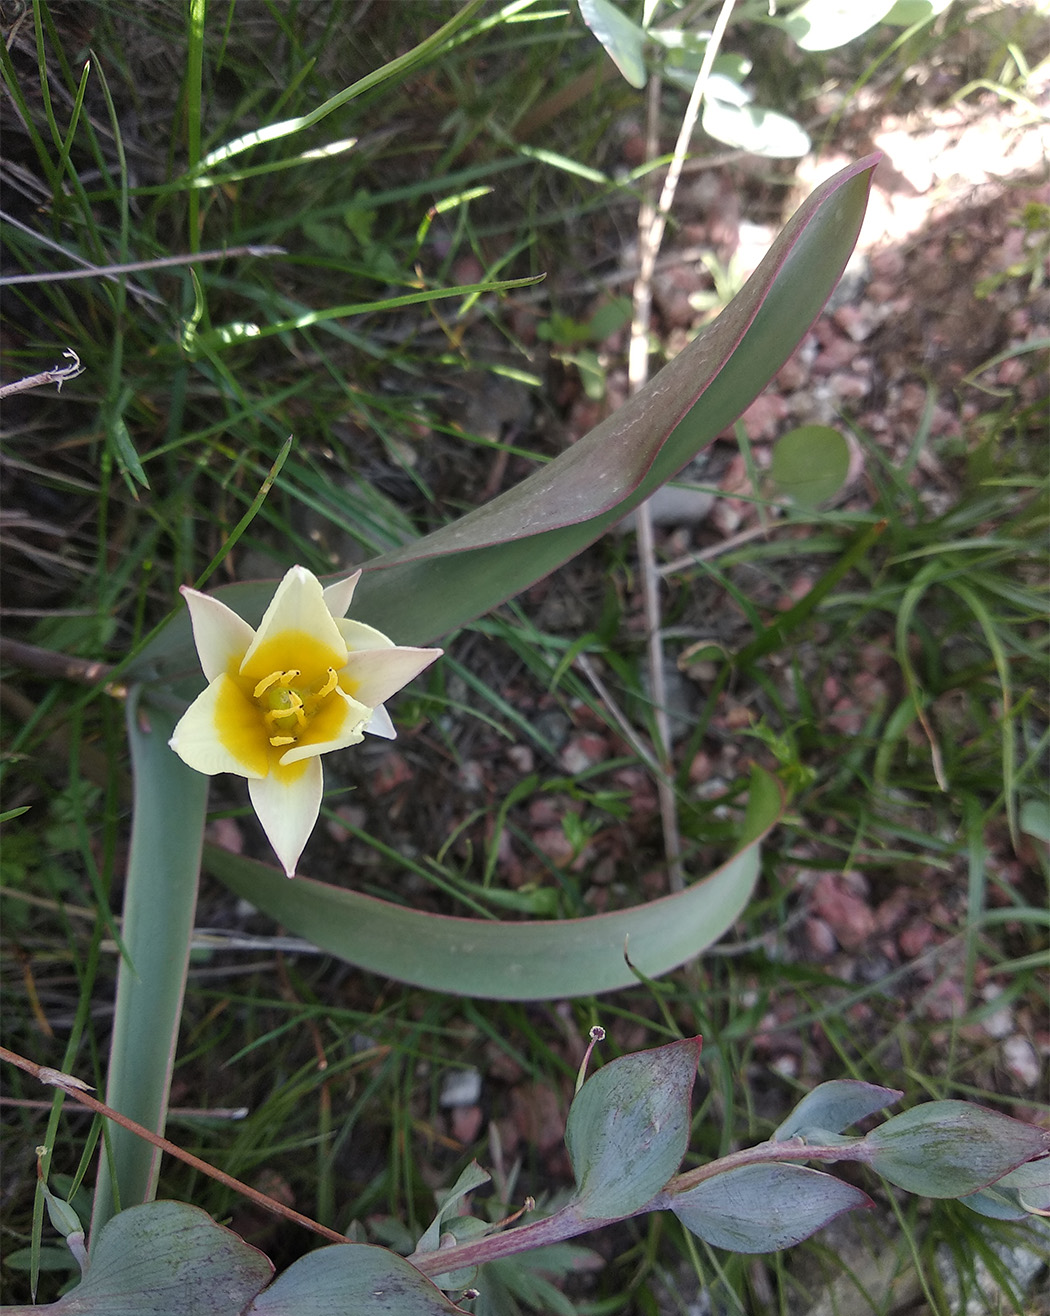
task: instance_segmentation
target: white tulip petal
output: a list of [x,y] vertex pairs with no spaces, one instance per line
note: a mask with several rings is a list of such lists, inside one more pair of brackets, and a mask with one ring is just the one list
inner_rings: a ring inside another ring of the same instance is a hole
[[217,599],[188,587],[183,587],[181,591],[189,608],[195,643],[205,677],[210,682],[222,673],[234,670],[255,638],[255,631],[246,621]]
[[366,733],[390,740],[396,739],[396,731],[389,715],[383,705],[379,705],[373,711],[372,717],[363,728]]
[[333,617],[338,620],[344,618],[350,606],[355,589],[362,573],[358,570],[350,576],[325,587],[323,591],[324,602]]
[[323,790],[323,774],[319,758],[315,757],[290,769],[277,767],[263,780],[249,780],[249,792],[252,804],[267,836],[288,877],[293,877],[299,859],[318,817]]
[[360,622],[348,619],[338,618],[336,623],[349,651],[378,649],[395,647],[393,641],[383,633],[372,627]]
[[169,742],[172,749],[193,769],[207,775],[228,772],[255,779],[264,777],[269,769],[268,747],[257,707],[243,695],[236,683],[223,673],[192,703],[177,724]]
[[393,647],[386,649],[372,649],[351,653],[344,668],[339,675],[340,685],[358,701],[373,708],[382,704],[435,660],[443,651],[439,649]]
[[[257,665],[263,675],[279,666],[282,661],[294,667],[294,654],[284,657],[287,637],[309,637],[311,650],[328,656],[322,661],[339,669],[343,663],[346,646],[324,601],[323,589],[316,577],[304,568],[296,565],[286,573],[264,615],[253,642],[245,654],[241,667],[243,673],[253,672]],[[270,656],[275,650],[282,656],[277,662]]]
[[337,688],[326,703],[323,714],[316,717],[300,743],[285,752],[280,759],[280,764],[285,766],[359,743],[362,739],[364,728],[372,712],[371,708],[350,697],[342,690]]

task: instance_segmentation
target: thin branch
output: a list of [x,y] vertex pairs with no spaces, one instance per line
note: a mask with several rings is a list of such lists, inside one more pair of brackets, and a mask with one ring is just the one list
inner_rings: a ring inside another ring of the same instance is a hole
[[[32,645],[5,637],[0,637],[0,660],[22,669],[53,678],[68,680],[91,686],[96,686],[107,681],[113,670],[112,665],[95,660],[84,659]],[[126,694],[124,687],[105,684],[106,693],[122,699]]]
[[[708,80],[736,0],[724,0],[709,41],[683,118],[658,203],[654,209],[648,189],[638,218],[640,267],[635,285],[628,372],[630,392],[635,395],[647,383],[653,272]],[[664,666],[659,581],[650,504],[647,500],[636,509],[636,534],[648,636],[648,666],[661,768],[656,781],[671,891],[681,891],[685,885],[676,799],[674,792],[670,724]],[[654,76],[649,83],[647,158],[653,158],[658,152],[660,81]]]
[[248,1199],[266,1211],[280,1216],[332,1242],[344,1244],[350,1242],[347,1238],[225,1173],[113,1109],[89,1094],[88,1085],[74,1076],[42,1066],[0,1045],[0,1059],[6,1060],[46,1085],[58,1088],[71,1100],[111,1120],[165,1152]]
[[62,384],[84,373],[78,355],[71,349],[67,349],[62,355],[71,358],[70,364],[65,366],[55,366],[51,369],[0,387],[0,398],[4,398],[45,385],[52,384],[56,385],[56,391],[60,391]]

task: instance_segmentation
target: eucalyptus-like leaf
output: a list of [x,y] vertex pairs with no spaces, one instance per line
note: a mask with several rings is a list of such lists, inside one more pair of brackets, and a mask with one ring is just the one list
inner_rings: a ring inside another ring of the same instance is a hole
[[862,35],[884,19],[895,6],[895,0],[806,0],[789,14],[779,23],[804,51],[824,51],[838,48]]
[[1050,1150],[1050,1132],[974,1104],[948,1099],[924,1104],[893,1118],[867,1135],[865,1143],[870,1152],[869,1165],[892,1183],[911,1192],[934,1198],[961,1197],[986,1187],[1018,1167]]
[[1031,1213],[1050,1216],[1050,1156],[1025,1163],[977,1193],[964,1196],[961,1200],[964,1204],[981,1214],[994,1218],[1014,1220],[1024,1219]]
[[89,1271],[77,1286],[52,1305],[27,1307],[3,1307],[4,1316],[29,1316],[43,1312],[56,1316],[177,1316],[192,1312],[196,1316],[242,1316],[251,1300],[269,1280],[274,1269],[266,1257],[231,1231],[216,1224],[203,1210],[180,1202],[158,1201],[125,1209],[108,1222],[94,1241]]
[[584,21],[629,84],[639,90],[646,85],[647,73],[644,56],[645,31],[632,22],[615,0],[579,0],[580,11]]
[[[499,497],[428,536],[367,563],[355,597],[355,615],[400,642],[419,646],[464,624],[537,581],[586,547],[681,469],[745,409],[800,342],[838,280],[860,231],[876,155],[841,170],[817,189],[792,217],[744,288],[716,320],[627,403],[568,450]],[[196,665],[188,617],[182,608],[128,667],[133,679],[172,681],[193,673]],[[255,626],[272,593],[272,586],[258,582],[216,590],[215,594]],[[185,692],[192,699],[200,681]]]
[[765,107],[749,103],[743,104],[710,95],[705,98],[701,122],[704,131],[717,141],[766,158],[799,158],[810,150],[811,143],[808,134],[794,119]]
[[243,1316],[468,1316],[410,1263],[386,1249],[364,1244],[331,1245],[309,1253],[291,1265],[245,1309]]
[[896,26],[909,27],[917,23],[930,21],[948,8],[953,0],[896,0],[892,8],[884,17],[882,21]]
[[527,1001],[591,995],[628,986],[638,981],[635,970],[652,979],[692,959],[725,933],[747,905],[759,871],[759,840],[779,818],[783,797],[775,780],[758,770],[752,776],[742,849],[722,866],[678,893],[630,909],[577,919],[510,922],[436,915],[300,876],[291,883],[276,870],[257,861],[206,845],[203,865],[230,888],[293,933],[358,967],[435,991],[482,998]]
[[710,1244],[736,1252],[754,1254],[772,1252],[798,1244],[847,1210],[874,1206],[866,1193],[821,1171],[791,1163],[769,1162],[747,1165],[713,1176],[673,1199],[670,1207],[686,1228]]
[[784,1141],[797,1137],[814,1144],[824,1130],[838,1135],[858,1121],[888,1106],[895,1104],[904,1094],[900,1091],[854,1080],[833,1080],[821,1084],[806,1095],[772,1136],[772,1141]]
[[572,1212],[583,1219],[610,1219],[630,1215],[651,1200],[676,1172],[687,1149],[690,1120],[690,1100],[702,1043],[697,1037],[611,1060],[584,1083],[570,1107],[566,1130],[566,1141],[578,1186]]

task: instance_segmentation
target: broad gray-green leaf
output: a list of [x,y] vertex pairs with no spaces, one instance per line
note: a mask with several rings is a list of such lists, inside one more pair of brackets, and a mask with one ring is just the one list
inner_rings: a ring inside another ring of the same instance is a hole
[[849,468],[850,457],[848,444],[840,432],[828,426],[813,424],[794,428],[779,439],[773,449],[770,474],[779,492],[801,507],[808,509],[815,508],[836,494],[845,482]]
[[773,1134],[771,1141],[783,1141],[801,1136],[811,1143],[814,1139],[808,1136],[808,1130],[827,1130],[838,1135],[858,1121],[888,1106],[895,1104],[903,1095],[901,1091],[853,1080],[833,1080],[824,1083],[809,1092]]
[[[532,584],[585,548],[679,470],[743,411],[798,345],[840,276],[857,237],[877,156],[848,167],[820,186],[790,220],[749,282],[722,314],[626,404],[577,443],[514,488],[439,531],[367,563],[354,600],[353,616],[381,629],[401,644],[421,644],[454,630]],[[134,679],[169,681],[199,672],[186,608],[181,606],[128,669]],[[273,592],[273,584],[255,582],[218,589],[215,595],[256,625]]]
[[1045,1216],[1050,1214],[1050,1157],[1044,1157],[1021,1165],[986,1188],[974,1194],[968,1194],[960,1199],[964,1204],[981,1214],[998,1219],[1023,1220],[1032,1212]]
[[689,1230],[708,1243],[732,1251],[751,1254],[772,1252],[800,1243],[847,1210],[874,1206],[866,1193],[821,1171],[790,1163],[776,1162],[748,1165],[713,1176],[672,1200],[671,1209]]
[[807,154],[811,145],[809,136],[796,121],[778,112],[750,103],[739,104],[708,95],[704,101],[701,122],[704,131],[712,138],[727,145],[767,158],[797,158]]
[[578,1186],[573,1212],[582,1219],[610,1219],[628,1216],[650,1201],[677,1171],[687,1147],[690,1122],[690,1102],[702,1041],[697,1037],[614,1059],[586,1081],[571,1105],[566,1128],[566,1141]]
[[589,29],[602,45],[630,86],[640,89],[646,85],[647,73],[644,57],[645,31],[632,22],[613,0],[579,0],[581,15]]
[[544,1000],[596,994],[632,985],[637,979],[630,965],[649,978],[659,977],[696,956],[729,928],[747,904],[759,871],[758,839],[776,821],[783,803],[778,785],[763,772],[752,776],[744,847],[723,866],[681,892],[620,912],[559,921],[506,922],[435,915],[302,877],[290,881],[273,867],[206,845],[203,865],[238,895],[251,902],[291,932],[361,968],[432,990],[487,999]]
[[865,1142],[872,1152],[869,1164],[890,1182],[910,1192],[936,1198],[965,1196],[993,1183],[1017,1167],[1050,1150],[1050,1134],[1037,1127],[970,1103],[951,1100],[927,1103],[894,1117],[867,1135]]
[[862,35],[884,19],[894,7],[894,0],[807,0],[783,19],[780,24],[804,51],[824,51],[838,48]]
[[454,1304],[427,1278],[404,1259],[384,1249],[361,1243],[324,1247],[302,1257],[274,1280],[245,1311],[243,1316],[469,1316]]
[[90,1268],[85,1278],[59,1301],[44,1307],[3,1307],[4,1316],[28,1316],[35,1313],[49,1313],[53,1316],[177,1316],[192,1312],[196,1316],[241,1316],[250,1301],[269,1280],[274,1269],[264,1255],[195,1207],[174,1201],[158,1201],[123,1210],[107,1223],[92,1247]]

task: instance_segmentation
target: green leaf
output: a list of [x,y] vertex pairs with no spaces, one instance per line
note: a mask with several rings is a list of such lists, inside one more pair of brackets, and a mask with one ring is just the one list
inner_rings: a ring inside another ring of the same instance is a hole
[[462,1200],[477,1188],[490,1181],[491,1176],[479,1166],[476,1161],[472,1161],[460,1175],[455,1184],[442,1201],[441,1206],[430,1225],[420,1238],[416,1248],[416,1252],[428,1252],[436,1250],[440,1244],[442,1223],[450,1212],[454,1212]]
[[966,1205],[979,1213],[993,1218],[1013,1220],[1023,1220],[1031,1213],[1050,1214],[1050,1156],[1021,1165],[981,1191],[964,1196],[960,1200]]
[[739,103],[710,95],[705,97],[701,121],[702,128],[712,138],[727,145],[767,158],[798,158],[810,151],[810,137],[796,121],[775,111],[749,103]]
[[[175,720],[167,711],[140,708],[138,698],[129,699],[127,720],[134,788],[130,849],[124,895],[123,940],[125,952],[119,965],[106,1094],[107,1105],[159,1134],[164,1128],[194,919],[209,780],[186,766],[168,747]],[[160,1154],[151,1144],[116,1124],[107,1130],[112,1161],[103,1146],[95,1192],[90,1236],[93,1249],[98,1232],[115,1211],[148,1201],[155,1193]]]
[[192,1311],[199,1316],[240,1316],[274,1271],[267,1258],[232,1232],[216,1224],[205,1212],[184,1203],[161,1201],[133,1207],[115,1216],[101,1231],[92,1251],[90,1268],[81,1282],[57,1302],[43,1307],[3,1307],[6,1316],[22,1316],[45,1312],[57,1316],[174,1316]]
[[838,48],[862,35],[884,19],[894,7],[894,0],[805,0],[805,2],[779,22],[803,51],[824,51]]
[[566,1142],[579,1188],[571,1209],[581,1219],[615,1219],[630,1215],[650,1201],[676,1172],[687,1149],[690,1123],[690,1102],[702,1041],[697,1037],[614,1059],[587,1080],[571,1104],[566,1129]]
[[924,1104],[893,1118],[866,1136],[865,1143],[872,1153],[869,1163],[877,1172],[897,1186],[917,1194],[936,1198],[965,1196],[988,1186],[1015,1168],[1050,1150],[1050,1133],[977,1105],[948,1099]]
[[926,22],[944,12],[953,0],[896,0],[889,12],[885,15],[882,21],[895,26],[910,27],[918,23]]
[[580,10],[585,23],[616,65],[622,75],[631,86],[640,89],[646,85],[647,73],[644,57],[646,33],[629,19],[612,0],[579,0]]
[[345,1244],[319,1248],[296,1261],[247,1307],[243,1316],[428,1316],[468,1316],[406,1260],[384,1249],[364,1244]]
[[855,1080],[833,1080],[820,1085],[808,1093],[773,1134],[771,1141],[784,1141],[798,1136],[813,1144],[817,1139],[810,1132],[827,1130],[837,1135],[861,1119],[897,1102],[903,1094],[899,1091]]
[[657,978],[691,959],[725,933],[746,906],[759,871],[758,840],[776,823],[783,803],[776,781],[757,770],[752,779],[744,845],[727,863],[679,893],[619,912],[559,921],[504,922],[435,915],[386,902],[364,894],[301,877],[290,881],[274,867],[206,845],[203,860],[206,869],[289,931],[363,969],[431,990],[481,998],[529,1001],[592,995],[625,987],[637,981],[632,965],[648,978]]
[[748,1165],[713,1176],[674,1198],[670,1209],[691,1232],[710,1244],[736,1252],[752,1254],[776,1251],[799,1243],[847,1210],[874,1206],[866,1193],[825,1173],[791,1163],[774,1162]]
[[845,482],[849,470],[850,456],[848,444],[840,432],[828,426],[810,424],[791,430],[779,439],[773,449],[770,474],[780,493],[802,508],[812,509],[835,495]]
[[[553,461],[534,472],[518,486],[451,525],[367,563],[354,600],[354,617],[380,628],[399,643],[422,644],[461,626],[537,581],[586,547],[672,476],[742,412],[784,362],[807,331],[839,277],[858,234],[877,157],[870,157],[836,174],[815,191],[784,228],[756,272],[719,318],[614,414]],[[198,671],[187,610],[181,606],[127,669],[135,678],[169,680]],[[272,596],[272,585],[256,582],[216,590],[216,595],[255,625]]]

